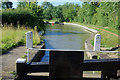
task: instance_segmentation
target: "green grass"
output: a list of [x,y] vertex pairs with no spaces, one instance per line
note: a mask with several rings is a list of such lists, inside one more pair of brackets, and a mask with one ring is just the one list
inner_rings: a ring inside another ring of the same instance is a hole
[[[77,22],[77,24],[79,24],[97,30],[99,35],[100,34],[102,38],[101,38],[101,46],[102,48],[112,48],[112,47],[116,47],[117,46],[120,45],[119,43],[119,40],[118,37],[113,35],[113,34],[108,33],[100,29],[103,29],[111,32],[117,34],[117,35],[120,35],[120,34],[118,34],[119,30],[113,27],[102,27],[102,26],[92,25],[92,24],[83,24],[83,23],[79,23]],[[91,40],[91,43],[93,45],[94,44],[94,37],[93,40]],[[96,29],[96,28],[99,28],[99,29]],[[76,23],[76,22],[75,22]]]
[[[111,32],[116,34],[119,35],[120,35],[120,34],[117,33],[120,31],[120,30],[117,29],[113,27],[107,27],[109,26],[105,27],[104,27],[96,25],[88,24],[83,24],[83,23],[81,24],[94,29],[96,28],[104,29]],[[96,29],[96,31],[97,30],[99,29]],[[99,31],[100,31],[101,30],[99,30]]]
[[3,55],[5,53],[9,50],[17,46],[21,45],[25,45],[26,43],[26,37],[25,33],[29,31],[32,31],[33,33],[33,44],[35,45],[40,44],[40,38],[37,33],[37,31],[32,29],[28,29],[28,27],[26,30],[25,26],[20,26],[16,28],[12,25],[7,25],[5,24],[2,28],[2,30],[0,30],[0,33],[2,33],[2,35],[0,35],[0,45],[3,45],[1,46],[0,47],[2,50]]
[[[100,30],[96,29],[97,30],[98,30],[100,35],[101,35],[101,47],[104,48],[110,48],[115,47],[119,45],[119,41],[117,36],[115,36],[112,34],[110,34]],[[94,37],[91,41],[91,44],[94,45]]]

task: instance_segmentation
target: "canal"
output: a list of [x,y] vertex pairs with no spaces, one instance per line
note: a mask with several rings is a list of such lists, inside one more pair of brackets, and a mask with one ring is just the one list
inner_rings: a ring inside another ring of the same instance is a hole
[[[79,26],[66,24],[67,25],[63,25],[57,24],[55,25],[48,25],[47,29],[44,36],[45,44],[45,48],[48,49],[71,49],[78,50],[82,50],[86,49],[84,47],[85,40],[89,38],[90,36],[90,32],[84,29]],[[44,56],[41,61],[42,62],[49,62],[49,51],[46,51]]]

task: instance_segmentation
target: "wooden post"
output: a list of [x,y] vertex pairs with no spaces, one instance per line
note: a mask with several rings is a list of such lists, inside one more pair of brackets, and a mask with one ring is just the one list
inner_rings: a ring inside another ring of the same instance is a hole
[[18,80],[25,80],[25,79],[27,75],[27,71],[26,68],[27,70],[26,66],[27,64],[26,63],[26,59],[25,59],[20,58],[16,60],[16,65],[17,77]]
[[60,80],[67,79],[78,79],[82,80],[83,72],[83,64],[84,56],[84,52],[80,51],[50,51],[50,69],[49,67],[50,71],[50,79],[62,79]]

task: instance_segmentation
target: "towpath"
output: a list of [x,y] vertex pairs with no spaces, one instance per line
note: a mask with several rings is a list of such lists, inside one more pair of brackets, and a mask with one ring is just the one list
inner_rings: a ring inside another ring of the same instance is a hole
[[25,55],[26,50],[25,46],[20,46],[18,47],[17,47],[11,50],[7,53],[1,56],[0,57],[2,60],[2,78],[5,79],[9,79],[13,78],[13,75],[10,73],[15,71],[15,65],[16,65],[15,61],[19,58],[20,58]]

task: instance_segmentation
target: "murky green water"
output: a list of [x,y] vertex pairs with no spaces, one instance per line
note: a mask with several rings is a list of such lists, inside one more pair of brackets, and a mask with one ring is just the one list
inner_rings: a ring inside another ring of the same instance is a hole
[[[89,36],[90,38],[90,33],[86,30],[78,26],[68,25],[60,25],[59,24],[52,26],[48,26],[48,27],[47,29],[44,37],[46,49],[71,49],[84,50],[84,45],[85,41]],[[45,62],[49,61],[49,51],[46,51],[46,53],[44,57],[42,59],[43,62]]]

